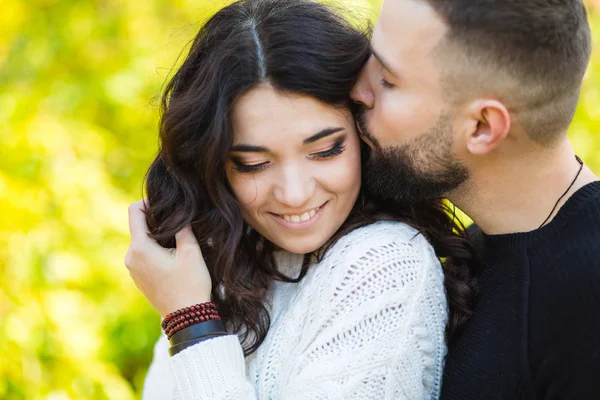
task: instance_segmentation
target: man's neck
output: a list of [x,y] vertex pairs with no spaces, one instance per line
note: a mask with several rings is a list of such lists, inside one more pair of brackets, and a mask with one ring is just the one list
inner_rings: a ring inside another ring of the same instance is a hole
[[[581,167],[569,143],[565,143],[544,154],[535,153],[539,158],[516,157],[512,160],[500,161],[479,170],[465,187],[449,196],[450,200],[471,217],[478,226],[487,234],[502,234],[533,231],[538,228],[548,218],[547,224],[553,219],[564,204],[579,188],[599,179],[584,165],[578,177],[577,175]],[[574,183],[563,198],[559,200],[572,183]],[[556,204],[555,210],[550,214]]]

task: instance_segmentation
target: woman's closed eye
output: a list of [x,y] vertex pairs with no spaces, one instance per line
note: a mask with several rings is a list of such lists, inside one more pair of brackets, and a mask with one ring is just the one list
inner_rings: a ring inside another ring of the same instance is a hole
[[[313,160],[324,160],[331,159],[345,152],[346,146],[344,142],[344,138],[339,138],[331,148],[321,151],[309,154],[309,158]],[[272,162],[268,161],[257,163],[244,163],[241,159],[232,157],[233,168],[238,172],[243,173],[256,173],[261,171],[268,167]]]
[[347,146],[344,143],[344,138],[339,138],[332,147],[326,150],[310,154],[311,159],[320,160],[329,159],[337,156],[343,153]]
[[237,159],[232,159],[233,164],[233,168],[237,171],[241,173],[255,173],[260,171],[266,168],[270,162],[266,161],[261,163],[249,164],[244,163]]

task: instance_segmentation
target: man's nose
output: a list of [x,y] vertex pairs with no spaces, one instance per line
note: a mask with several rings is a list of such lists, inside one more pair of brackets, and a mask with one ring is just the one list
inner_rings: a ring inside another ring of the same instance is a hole
[[361,72],[358,80],[351,92],[351,98],[357,103],[368,109],[372,109],[374,105],[374,96],[373,92],[371,88],[369,76],[370,65],[373,60],[369,60],[363,68]]

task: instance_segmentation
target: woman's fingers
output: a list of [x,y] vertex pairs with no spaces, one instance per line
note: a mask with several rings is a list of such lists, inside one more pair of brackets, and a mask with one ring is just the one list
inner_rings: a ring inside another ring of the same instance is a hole
[[210,301],[212,285],[212,281],[198,243],[190,226],[184,228],[176,234],[176,249],[168,249],[164,248],[148,235],[149,229],[146,222],[145,205],[143,200],[129,205],[129,226],[131,237],[131,242],[125,258],[125,263],[134,282],[139,289],[149,301],[163,316],[180,308],[199,303]]
[[146,222],[146,218],[145,209],[146,209],[144,199],[133,203],[129,207],[129,226],[130,234],[132,238],[144,237],[148,237],[149,230]]
[[190,225],[188,225],[177,233],[175,237],[176,241],[176,245],[177,249],[182,248],[188,246],[200,247],[193,232]]
[[163,263],[170,258],[171,254],[169,250],[162,247],[153,239],[149,235],[149,229],[146,222],[145,205],[145,201],[141,200],[133,203],[129,206],[129,226],[131,241],[126,257],[125,262],[126,266],[130,269],[144,266],[151,260],[158,264]]
[[188,265],[201,266],[205,266],[200,246],[197,241],[195,236],[190,226],[186,226],[176,234],[176,257],[182,262]]

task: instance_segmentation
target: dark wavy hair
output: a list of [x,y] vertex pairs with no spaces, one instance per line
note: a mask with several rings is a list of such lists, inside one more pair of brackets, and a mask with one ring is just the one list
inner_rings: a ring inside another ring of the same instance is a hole
[[[146,176],[147,208],[146,218],[152,237],[165,247],[174,247],[174,234],[190,224],[201,247],[212,278],[214,300],[218,305],[222,319],[232,324],[234,332],[240,334],[246,356],[255,351],[263,341],[270,326],[270,319],[265,304],[266,289],[273,280],[296,282],[305,277],[312,255],[305,255],[302,271],[296,279],[278,273],[273,254],[274,246],[244,222],[239,205],[226,179],[225,165],[233,139],[230,111],[236,99],[261,83],[267,82],[280,91],[307,95],[336,107],[353,108],[349,94],[370,54],[369,29],[358,29],[324,5],[307,0],[240,0],[222,9],[205,23],[193,41],[186,59],[167,85],[162,100],[160,131],[160,149]],[[446,288],[452,317],[447,330],[450,335],[469,317],[472,294],[471,262],[473,253],[460,225],[450,216],[442,200],[428,201],[406,207],[370,200],[367,192],[361,194],[348,219],[316,256],[320,257],[338,238],[359,227],[383,219],[404,221],[421,231],[434,247],[439,257],[445,257]]]

